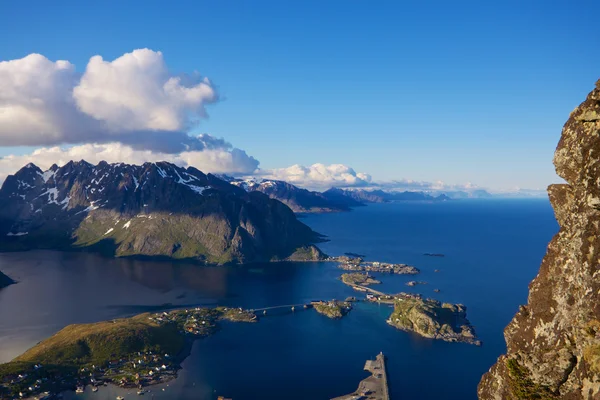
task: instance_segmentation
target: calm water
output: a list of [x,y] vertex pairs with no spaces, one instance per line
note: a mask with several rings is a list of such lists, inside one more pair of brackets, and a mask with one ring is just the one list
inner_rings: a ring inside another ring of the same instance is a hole
[[[371,260],[410,263],[423,271],[416,279],[427,281],[428,285],[411,288],[404,285],[411,277],[386,275],[380,288],[385,291],[413,291],[442,300],[467,304],[470,319],[484,343],[482,347],[423,339],[394,329],[384,322],[392,309],[374,304],[359,304],[345,319],[333,321],[310,310],[269,314],[257,324],[227,324],[222,331],[209,338],[197,341],[177,380],[151,389],[155,399],[213,399],[218,394],[240,399],[324,399],[352,392],[366,375],[362,370],[365,360],[382,351],[387,354],[391,395],[397,399],[476,399],[476,384],[482,375],[505,349],[502,331],[520,304],[526,301],[528,283],[536,274],[547,243],[558,229],[550,205],[546,200],[488,200],[484,201],[455,201],[437,204],[407,203],[373,205],[345,213],[307,216],[304,221],[316,230],[329,236],[331,241],[320,246],[326,252],[335,256],[349,251],[364,254]],[[331,263],[271,264],[240,268],[204,268],[185,264],[109,259],[87,254],[38,251],[23,253],[0,254],[0,269],[21,282],[0,291],[0,362],[5,362],[70,323],[91,322],[143,312],[165,303],[180,305],[213,304],[236,305],[251,308],[304,302],[314,299],[342,298],[357,294],[337,280],[341,272]],[[118,394],[130,393],[116,388],[103,388],[96,394],[90,393],[76,398],[113,399]],[[444,258],[422,256],[424,252],[445,253]]]

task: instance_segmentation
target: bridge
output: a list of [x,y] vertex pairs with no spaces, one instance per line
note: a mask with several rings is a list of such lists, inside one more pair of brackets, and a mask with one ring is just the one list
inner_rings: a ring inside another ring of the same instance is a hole
[[249,309],[250,312],[254,312],[254,313],[262,311],[264,314],[268,310],[285,309],[289,309],[293,311],[297,308],[308,308],[312,307],[312,303],[302,303],[300,304],[296,304],[280,305],[265,307],[259,308]]

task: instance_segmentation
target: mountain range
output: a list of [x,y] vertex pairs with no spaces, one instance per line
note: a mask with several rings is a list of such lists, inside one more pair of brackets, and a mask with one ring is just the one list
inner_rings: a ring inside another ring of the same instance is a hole
[[13,175],[7,177],[0,190],[0,250],[21,250],[41,248],[60,249],[91,249],[117,256],[159,256],[180,259],[192,259],[216,264],[295,259],[318,259],[324,256],[313,244],[323,240],[321,236],[302,223],[286,205],[257,191],[248,192],[213,175],[204,173],[192,167],[182,168],[166,162],[148,163],[140,165],[76,162],[71,161],[61,167],[54,165],[45,172],[33,164],[28,164]]

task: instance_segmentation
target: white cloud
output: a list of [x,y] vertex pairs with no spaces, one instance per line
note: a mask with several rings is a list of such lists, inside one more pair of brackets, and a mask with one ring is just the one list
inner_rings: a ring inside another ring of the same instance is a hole
[[221,173],[233,175],[254,173],[258,166],[258,161],[241,150],[227,146],[195,151],[187,151],[176,154],[163,153],[146,150],[139,150],[118,142],[111,143],[79,145],[67,148],[53,147],[36,149],[32,154],[20,155],[11,155],[0,158],[0,183],[4,181],[7,175],[14,173],[28,163],[32,162],[45,171],[53,164],[63,165],[72,160],[78,161],[82,159],[94,164],[104,160],[110,163],[123,162],[130,164],[141,164],[148,162],[167,161],[183,167],[193,166],[207,173]]
[[283,180],[298,186],[309,188],[327,188],[332,186],[343,187],[368,186],[372,179],[370,175],[363,173],[357,173],[352,168],[342,164],[334,164],[328,165],[317,163],[308,167],[297,164],[286,168],[267,170],[261,171],[261,175],[266,178],[272,179]]
[[80,110],[98,120],[103,121],[110,132],[119,133],[125,131],[148,130],[173,131],[187,130],[194,121],[189,116],[206,117],[205,104],[215,102],[219,96],[206,78],[198,83],[188,86],[183,86],[181,78],[171,76],[164,61],[162,53],[146,49],[139,49],[118,58],[111,62],[105,61],[100,55],[91,58],[79,83],[73,90],[73,97]]
[[206,117],[205,106],[218,100],[218,94],[208,79],[195,76],[176,77],[170,74],[164,61],[162,53],[142,48],[126,54],[109,63],[97,55],[91,58],[83,75],[77,73],[73,64],[61,60],[54,62],[39,54],[32,54],[20,59],[0,62],[0,146],[29,145],[50,145],[67,143],[104,142],[124,142],[135,148],[149,148],[155,151],[177,152],[187,149],[201,150],[203,144],[188,136],[185,132],[198,124],[199,119]]

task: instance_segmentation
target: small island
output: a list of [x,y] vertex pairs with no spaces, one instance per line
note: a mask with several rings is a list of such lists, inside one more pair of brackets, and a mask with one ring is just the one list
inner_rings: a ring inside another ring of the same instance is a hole
[[339,262],[339,268],[343,270],[365,272],[372,272],[396,274],[406,274],[411,275],[420,273],[420,270],[416,267],[405,264],[398,264],[384,263],[376,261],[372,262],[364,262],[361,258],[337,257],[335,261]]
[[413,287],[419,285],[427,284],[427,282],[423,281],[410,281],[405,284],[408,286]]
[[422,255],[426,256],[433,257],[445,257],[445,255],[441,253],[425,253]]
[[[476,338],[474,329],[466,317],[466,306],[459,304],[442,303],[433,299],[423,299],[421,295],[402,292],[394,295],[389,294],[370,288],[363,284],[356,283],[348,279],[341,278],[343,282],[357,291],[366,292],[366,301],[394,305],[394,310],[386,322],[399,329],[410,332],[414,332],[426,338],[439,339],[450,342],[462,342],[481,346],[481,341]],[[354,274],[342,274],[346,275],[356,275]]]
[[312,303],[313,307],[317,312],[326,316],[332,319],[340,319],[351,311],[352,307],[352,302],[346,301],[331,300],[327,302],[321,301]]
[[193,339],[210,335],[219,330],[219,322],[223,320],[238,322],[254,322],[258,320],[254,313],[238,308],[199,308],[150,314],[146,313],[131,317],[95,323],[69,325],[51,337],[41,342],[12,361],[0,365],[0,398],[30,397],[36,395],[48,396],[67,390],[83,391],[86,385],[97,386],[110,383],[125,387],[138,387],[143,394],[143,386],[164,382],[176,377],[180,362],[188,355]]
[[355,272],[356,273],[345,273],[341,275],[341,279],[345,284],[350,285],[358,285],[367,286],[373,284],[381,284],[381,281],[375,279],[367,274]]
[[433,299],[423,299],[419,296],[403,294],[395,296],[394,301],[394,310],[387,321],[391,325],[399,329],[410,332],[414,332],[424,337],[443,340],[450,342],[461,342],[478,345],[481,345],[481,341],[476,338],[474,329],[470,324],[466,317],[466,306],[459,304],[442,303]]

